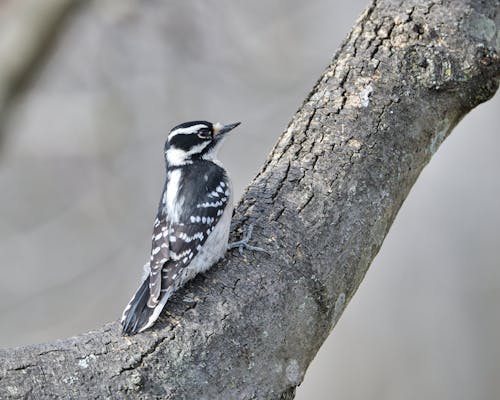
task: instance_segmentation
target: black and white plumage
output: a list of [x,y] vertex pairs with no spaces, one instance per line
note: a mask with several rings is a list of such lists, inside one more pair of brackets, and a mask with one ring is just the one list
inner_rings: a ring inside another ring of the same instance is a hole
[[176,126],[170,131],[165,146],[166,171],[167,175],[153,230],[151,255],[142,284],[130,301],[123,313],[121,321],[124,335],[131,335],[145,330],[155,322],[171,294],[197,274],[208,269],[223,256],[227,248],[229,231],[233,208],[231,183],[227,173],[216,158],[218,148],[227,133],[236,127],[239,123],[224,125],[211,123],[204,121],[193,121]]

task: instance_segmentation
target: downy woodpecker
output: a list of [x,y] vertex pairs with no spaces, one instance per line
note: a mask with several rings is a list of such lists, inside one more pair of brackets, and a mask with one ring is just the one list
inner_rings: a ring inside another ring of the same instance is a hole
[[[174,292],[197,274],[208,269],[224,255],[228,246],[229,229],[233,210],[233,200],[231,183],[227,173],[215,156],[226,134],[238,126],[240,122],[226,125],[215,124],[205,121],[193,121],[178,125],[171,130],[165,144],[166,178],[153,230],[150,260],[146,265],[143,282],[126,307],[121,318],[122,334],[131,335],[144,331],[154,323],[168,300]],[[263,250],[238,241],[232,247],[244,246],[254,250]]]

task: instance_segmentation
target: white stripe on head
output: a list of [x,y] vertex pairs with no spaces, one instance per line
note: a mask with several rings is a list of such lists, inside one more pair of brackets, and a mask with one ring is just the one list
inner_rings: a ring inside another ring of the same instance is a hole
[[174,147],[170,148],[166,151],[166,155],[167,163],[172,166],[185,164],[192,161],[189,160],[191,156],[199,153],[211,142],[205,141],[193,147],[188,151],[186,151]]
[[210,128],[205,124],[199,124],[191,126],[184,128],[178,128],[170,132],[168,136],[168,140],[179,134],[191,134],[196,133],[199,129],[204,128]]

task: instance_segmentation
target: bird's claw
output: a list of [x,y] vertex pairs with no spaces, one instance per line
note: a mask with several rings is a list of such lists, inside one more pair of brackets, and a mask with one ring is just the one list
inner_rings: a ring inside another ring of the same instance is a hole
[[249,245],[248,242],[250,241],[253,231],[253,224],[250,224],[248,228],[244,234],[242,240],[231,243],[228,244],[227,249],[230,250],[235,249],[233,248],[238,248],[238,250],[241,255],[243,254],[243,250],[246,249],[252,251],[263,252],[269,255],[271,254],[266,250],[260,247]]

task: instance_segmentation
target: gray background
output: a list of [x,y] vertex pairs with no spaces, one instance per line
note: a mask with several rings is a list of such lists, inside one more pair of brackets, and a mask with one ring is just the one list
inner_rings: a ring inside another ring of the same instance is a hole
[[[26,90],[13,105],[3,126],[7,135],[0,162],[0,347],[34,343],[77,334],[118,318],[138,282],[150,245],[150,232],[164,177],[162,147],[170,126],[191,119],[244,122],[220,153],[233,178],[238,195],[257,171],[273,145],[367,2],[363,1],[319,1],[277,0],[255,3],[240,1],[195,1],[173,2],[126,0],[100,0],[81,7],[62,30],[53,49]],[[473,399],[499,398],[500,338],[500,276],[499,149],[500,102],[499,95],[470,114],[450,136],[423,172],[399,214],[377,258],[337,326],[312,363],[296,399]],[[0,14],[6,12],[8,0],[0,5]],[[0,37],[8,32],[0,26]]]

